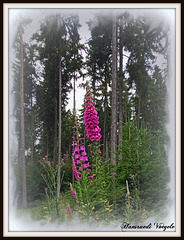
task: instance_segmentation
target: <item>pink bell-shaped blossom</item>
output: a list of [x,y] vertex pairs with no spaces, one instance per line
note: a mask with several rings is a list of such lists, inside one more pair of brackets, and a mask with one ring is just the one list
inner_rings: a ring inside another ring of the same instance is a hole
[[92,141],[99,141],[101,137],[100,130],[101,132],[101,130],[98,125],[99,123],[99,117],[97,116],[97,112],[94,106],[93,107],[93,102],[91,96],[91,92],[88,90],[86,94],[85,106],[84,119],[86,134],[87,137]]

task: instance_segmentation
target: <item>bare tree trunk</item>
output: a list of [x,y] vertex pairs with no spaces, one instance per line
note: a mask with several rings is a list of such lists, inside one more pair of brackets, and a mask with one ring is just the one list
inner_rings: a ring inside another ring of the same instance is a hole
[[[123,96],[123,73],[122,75],[123,71],[123,50],[122,39],[120,39],[120,44],[119,48],[120,54],[120,67],[119,84],[119,121],[118,138],[119,136],[118,142],[120,149],[122,149],[123,143],[123,136],[122,132],[123,128],[123,98],[122,100]],[[120,152],[119,158],[122,159],[122,152]],[[121,31],[120,33],[120,38],[121,36]]]
[[47,141],[46,145],[47,157],[49,157],[49,150],[48,145],[49,141],[48,134],[47,132]]
[[[74,114],[76,110],[75,99],[75,71],[74,73],[74,80],[73,85],[74,83],[74,90],[73,88],[74,93],[72,94],[74,94],[73,99],[73,108]],[[74,123],[75,121],[75,115],[74,117]]]
[[94,100],[95,102],[96,91],[95,87],[96,81],[96,63],[93,63],[93,73],[92,86],[93,92]]
[[125,123],[127,123],[127,100],[125,100]]
[[105,94],[104,105],[104,125],[103,140],[103,155],[105,159],[106,160],[107,160],[106,149],[106,140],[107,136],[105,135],[107,135],[106,130],[107,120],[106,122],[107,114],[107,81],[106,70],[106,66],[105,69],[105,89],[104,96]]
[[139,131],[140,127],[140,115],[141,101],[141,95],[139,95],[138,107],[138,111],[137,124],[137,128]]
[[61,96],[62,84],[61,67],[61,57],[59,60],[59,136],[58,153],[58,167],[57,184],[57,201],[59,198],[61,185],[60,187],[61,182],[60,184],[61,178],[60,174],[61,158],[61,123],[62,125],[61,118]]
[[117,45],[116,26],[116,19],[117,18],[113,17],[112,36],[112,105],[111,124],[111,163],[114,165],[116,165],[116,156],[114,152],[116,151],[117,143]]
[[[75,126],[75,120],[76,112],[75,97],[75,73],[74,71],[74,75],[73,86],[74,84],[73,89],[73,109],[74,121],[73,125]],[[74,176],[73,167],[73,163],[72,165],[72,184],[74,184]],[[75,129],[74,127],[73,134],[73,138],[75,135]]]
[[21,159],[22,177],[22,205],[23,207],[27,207],[27,195],[26,176],[26,172],[25,153],[25,141],[24,122],[24,71],[23,66],[24,68],[23,61],[23,46],[22,27],[22,21],[21,19],[20,26],[20,108],[21,106],[20,113],[20,126],[21,124],[20,131],[20,153]]
[[106,161],[109,157],[109,146],[108,137],[106,135],[106,144],[105,142],[106,148],[106,155],[105,153]]
[[34,137],[33,128],[34,130],[33,124],[34,120],[33,109],[33,104],[32,97],[33,97],[31,94],[31,161],[33,161],[34,157]]
[[55,117],[54,124],[54,146],[53,161],[55,162],[57,158],[57,99],[55,96],[54,101],[54,119]]

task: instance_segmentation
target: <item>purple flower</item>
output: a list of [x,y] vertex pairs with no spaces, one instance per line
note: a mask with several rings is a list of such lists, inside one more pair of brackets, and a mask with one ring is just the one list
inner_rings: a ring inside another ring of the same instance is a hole
[[70,187],[72,194],[75,198],[76,200],[77,198],[76,193],[73,191],[72,186],[70,183]]
[[83,151],[85,151],[85,146],[80,146],[80,150]]
[[81,155],[86,156],[87,154],[84,150],[81,154]]
[[77,154],[75,156],[76,160],[78,158],[80,158],[80,156],[81,155]]
[[82,164],[79,168],[79,171],[81,171],[83,167],[82,168]]
[[84,169],[85,168],[89,167],[89,161],[87,164],[83,164]]
[[102,130],[98,127],[99,121],[98,122],[99,117],[97,116],[97,112],[94,106],[92,105],[95,103],[93,103],[90,90],[88,90],[86,94],[85,106],[84,119],[85,126],[86,132],[86,136],[92,141],[99,141],[101,137],[100,131]]
[[88,161],[88,157],[86,156],[82,158],[85,160],[83,161]]
[[73,162],[73,170],[76,180],[80,179],[79,178],[79,177],[75,164],[74,160]]
[[88,157],[86,156],[81,156],[80,158],[80,162],[81,161],[83,162],[88,161]]
[[74,152],[78,152],[79,151],[79,147],[75,147]]
[[71,216],[70,206],[68,204],[67,210],[69,215]]

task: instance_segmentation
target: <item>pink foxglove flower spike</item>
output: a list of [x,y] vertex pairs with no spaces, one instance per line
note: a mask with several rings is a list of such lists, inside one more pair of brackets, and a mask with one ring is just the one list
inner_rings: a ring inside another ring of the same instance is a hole
[[99,123],[99,117],[97,116],[97,112],[93,104],[95,103],[92,100],[91,94],[90,90],[87,90],[86,95],[85,104],[84,121],[85,125],[86,135],[91,141],[99,141],[101,137],[100,130],[101,132],[101,130],[98,125]]
[[68,204],[67,210],[69,215],[71,216],[70,206]]

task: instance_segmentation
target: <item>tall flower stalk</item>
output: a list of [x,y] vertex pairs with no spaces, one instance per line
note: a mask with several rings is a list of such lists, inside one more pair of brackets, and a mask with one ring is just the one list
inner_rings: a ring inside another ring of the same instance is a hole
[[[72,163],[73,172],[75,177],[75,183],[73,184],[75,187],[75,192],[71,183],[70,188],[72,194],[75,198],[77,203],[80,208],[78,212],[82,215],[81,216],[87,219],[95,218],[95,216],[97,220],[97,214],[99,217],[99,212],[104,214],[108,210],[105,210],[107,201],[103,200],[100,196],[101,186],[96,183],[96,173],[97,173],[96,169],[91,169],[86,150],[80,134],[77,120],[75,111],[74,110],[75,119],[74,134],[72,146],[73,146]],[[99,141],[101,137],[100,130],[101,130],[98,125],[99,123],[99,118],[95,109],[90,90],[88,88],[86,93],[85,104],[85,108],[84,119],[86,130],[86,135],[93,143],[97,152],[99,157]],[[96,211],[96,209],[101,209],[100,211]]]
[[[81,142],[83,139],[84,138],[80,138],[79,128],[76,116],[76,114],[74,111],[75,117],[75,123],[74,130],[75,128],[74,135],[72,145],[73,146],[72,161],[72,167],[75,178],[78,183],[77,184],[80,193],[81,199],[82,197],[82,189],[86,189],[87,180],[90,180],[90,184],[91,182],[92,176],[88,176],[91,171],[90,166],[90,162],[89,164],[88,159],[84,144]],[[72,188],[72,184],[70,184],[70,188],[73,195],[76,199],[78,199]]]
[[84,144],[84,143],[80,141],[84,139],[79,137],[80,136],[78,124],[76,116],[76,113],[74,113],[75,115],[75,124],[74,129],[75,127],[73,143],[72,144],[73,148],[72,161],[72,166],[74,175],[77,181],[78,180],[80,179],[78,178],[82,178],[82,171],[89,172],[91,171],[90,166]]
[[94,105],[93,98],[91,94],[91,92],[89,88],[88,87],[86,91],[85,104],[84,121],[85,125],[86,135],[91,141],[99,141],[101,138],[100,130],[101,132],[101,130],[98,125],[99,123],[99,117],[97,116],[97,112]]

